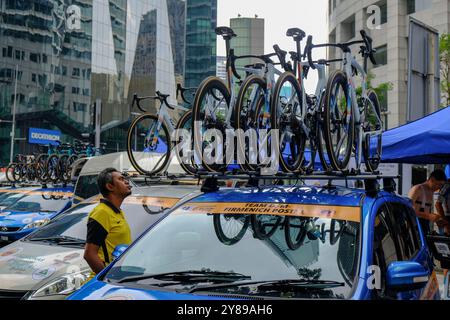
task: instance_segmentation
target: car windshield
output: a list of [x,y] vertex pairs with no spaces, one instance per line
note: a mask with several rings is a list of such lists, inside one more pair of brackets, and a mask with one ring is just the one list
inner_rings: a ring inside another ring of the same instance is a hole
[[62,210],[67,204],[69,197],[65,195],[51,196],[53,195],[46,195],[45,193],[39,194],[35,194],[27,195],[5,209],[5,211],[26,212],[58,212]]
[[92,211],[96,204],[90,203],[83,203],[60,215],[46,225],[37,230],[28,236],[25,240],[52,238],[62,236],[82,240],[86,240],[87,227],[87,221],[89,212]]
[[[250,294],[275,297],[285,297],[288,292],[294,292],[293,297],[314,298],[347,298],[351,293],[358,265],[360,229],[360,209],[355,207],[339,207],[336,215],[332,209],[318,215],[312,205],[297,216],[258,214],[223,214],[219,212],[234,212],[231,204],[225,204],[217,211],[214,204],[202,203],[203,208],[196,211],[196,204],[185,205],[175,211],[141,238],[129,251],[120,258],[104,277],[105,281],[143,286],[163,286],[184,292],[201,289],[208,275],[215,275],[214,286],[204,287],[203,291],[225,294]],[[235,281],[244,279],[248,282],[259,283],[284,280],[291,284],[284,287],[280,286],[267,291],[267,285],[251,292],[244,282],[229,283]],[[224,287],[217,278],[218,271],[224,280],[224,274],[229,274],[228,284]],[[303,281],[300,290],[292,290],[300,287],[288,281]],[[271,212],[265,203],[261,210],[256,212]],[[166,284],[160,280],[162,274],[166,280]],[[319,281],[323,289],[316,288]],[[186,281],[172,282],[178,278]]]
[[25,194],[21,193],[5,193],[7,194],[2,194],[2,196],[0,198],[0,206],[5,207],[11,206],[13,204],[17,201],[25,196]]

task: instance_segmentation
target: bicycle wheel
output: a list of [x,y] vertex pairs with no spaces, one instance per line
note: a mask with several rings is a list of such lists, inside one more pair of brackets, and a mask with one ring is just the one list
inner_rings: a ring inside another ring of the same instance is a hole
[[255,235],[257,239],[263,240],[271,237],[276,231],[280,225],[283,218],[281,216],[263,215],[252,215],[251,220],[252,228]]
[[36,164],[36,173],[38,181],[42,182],[42,183],[46,181],[47,180],[46,171],[46,162],[48,158],[48,154],[41,154],[37,157]]
[[308,223],[308,218],[298,217],[286,217],[285,222],[285,237],[286,243],[291,250],[297,250],[301,246],[302,246],[307,235],[306,227],[307,221]]
[[235,244],[240,241],[246,232],[248,228],[250,221],[248,216],[229,215],[223,214],[214,214],[213,221],[215,232],[218,238],[223,244],[231,246]]
[[46,174],[47,178],[46,182],[49,181],[54,182],[52,183],[57,183],[59,179],[58,170],[59,160],[59,156],[56,154],[52,154],[54,155],[49,156],[46,163]]
[[333,169],[341,172],[347,168],[351,155],[354,139],[354,127],[353,106],[348,97],[348,83],[346,75],[341,71],[335,71],[330,77],[327,86],[325,95],[324,116],[324,138],[326,146],[328,158]]
[[302,92],[297,80],[293,74],[286,72],[280,76],[275,86],[272,97],[271,108],[271,115],[272,129],[278,129],[280,137],[279,142],[279,159],[281,168],[284,172],[291,173],[298,172],[301,167],[303,160],[305,148],[306,137],[300,126],[303,117],[302,112]]
[[[381,161],[382,147],[382,134],[380,130],[380,133],[375,135],[369,135],[365,136],[363,143],[363,154],[365,162],[366,170],[370,172],[376,171]],[[364,113],[365,111],[365,117],[364,132],[374,132],[382,129],[381,117],[381,113],[379,101],[377,95],[374,91],[370,90],[367,95],[369,100],[365,100]]]
[[36,164],[34,163],[30,163],[26,165],[26,179],[28,182],[32,182],[36,180],[37,176],[36,171]]
[[135,119],[128,130],[127,141],[127,150],[128,156],[132,165],[140,174],[147,175],[155,175],[162,172],[167,166],[169,162],[171,153],[171,141],[167,126],[154,115],[144,114]]
[[[176,128],[177,130],[175,139],[176,149],[176,154],[179,162],[184,171],[188,174],[194,175],[198,171],[199,167],[196,163],[193,150],[192,135],[193,132],[192,127],[192,111],[188,111],[181,117],[177,124]],[[190,132],[190,141],[183,141],[184,137],[180,135],[182,128]],[[190,144],[189,148],[188,149],[187,144]],[[184,154],[185,151],[190,154]]]
[[322,168],[324,172],[329,172],[333,170],[328,158],[327,153],[326,144],[324,140],[324,132],[323,119],[321,115],[323,115],[325,96],[326,95],[322,94],[319,101],[319,112],[316,113],[317,129],[317,133],[316,131],[317,136],[316,143],[320,161]]
[[12,163],[7,166],[5,174],[8,181],[14,183],[12,182],[16,182],[14,174],[15,168],[17,164],[16,163]]
[[[227,167],[224,147],[226,144],[226,129],[230,129],[234,126],[228,122],[227,117],[231,111],[230,108],[230,93],[224,82],[220,79],[215,77],[209,77],[202,82],[195,95],[193,106],[192,128],[194,128],[194,145],[195,157],[201,160],[203,168],[211,172],[216,172],[225,171]],[[214,133],[210,135],[204,133]]]
[[68,182],[67,183],[71,181],[73,165],[79,158],[78,155],[73,155],[69,156],[66,162],[66,166],[65,171],[62,172],[62,177],[64,182]]
[[[255,75],[251,75],[245,79],[240,88],[235,108],[235,120],[236,130],[240,129],[245,133],[250,134],[243,137],[240,133],[237,137],[237,147],[243,156],[239,164],[242,170],[256,171],[258,167],[257,162],[258,158],[257,137],[259,130],[257,113],[261,111],[266,103],[266,95],[267,87],[265,79]],[[264,130],[268,128],[260,128]]]

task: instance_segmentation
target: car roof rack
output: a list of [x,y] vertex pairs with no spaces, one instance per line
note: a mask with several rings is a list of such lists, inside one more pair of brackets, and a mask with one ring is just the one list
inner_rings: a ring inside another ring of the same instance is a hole
[[374,197],[380,190],[379,180],[383,180],[384,191],[389,192],[395,192],[396,188],[395,180],[400,178],[400,176],[386,176],[379,174],[369,174],[361,173],[357,174],[339,173],[341,172],[327,173],[317,172],[308,175],[283,173],[274,175],[261,175],[257,173],[248,172],[236,174],[232,173],[200,173],[195,176],[200,180],[203,180],[201,191],[204,192],[214,192],[219,190],[218,180],[248,180],[247,186],[252,187],[256,187],[260,186],[259,182],[268,180],[272,181],[289,180],[321,180],[328,181],[326,188],[334,188],[332,182],[337,180],[346,181],[364,181],[364,187],[367,194]]

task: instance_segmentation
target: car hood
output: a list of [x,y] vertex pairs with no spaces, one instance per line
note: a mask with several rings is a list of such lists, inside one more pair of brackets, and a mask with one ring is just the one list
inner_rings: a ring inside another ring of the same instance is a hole
[[0,249],[0,290],[37,290],[45,284],[65,274],[87,269],[88,266],[83,257],[84,248],[72,248],[54,245],[50,245],[41,243],[34,243],[22,241],[17,241],[12,244]]
[[79,290],[70,296],[68,300],[227,300],[226,297],[217,297],[203,295],[183,294],[174,292],[151,290],[140,289],[113,285],[100,281],[95,278]]
[[5,211],[0,213],[0,225],[8,227],[8,226],[15,227],[24,226],[30,223],[41,220],[50,219],[55,216],[57,212],[23,212]]

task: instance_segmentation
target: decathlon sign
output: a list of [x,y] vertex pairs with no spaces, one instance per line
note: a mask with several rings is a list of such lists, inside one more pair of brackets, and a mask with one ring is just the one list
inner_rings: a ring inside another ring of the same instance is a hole
[[28,142],[31,144],[41,144],[46,145],[50,144],[54,145],[58,145],[61,138],[61,133],[60,131],[50,130],[35,128],[29,128],[29,137]]

